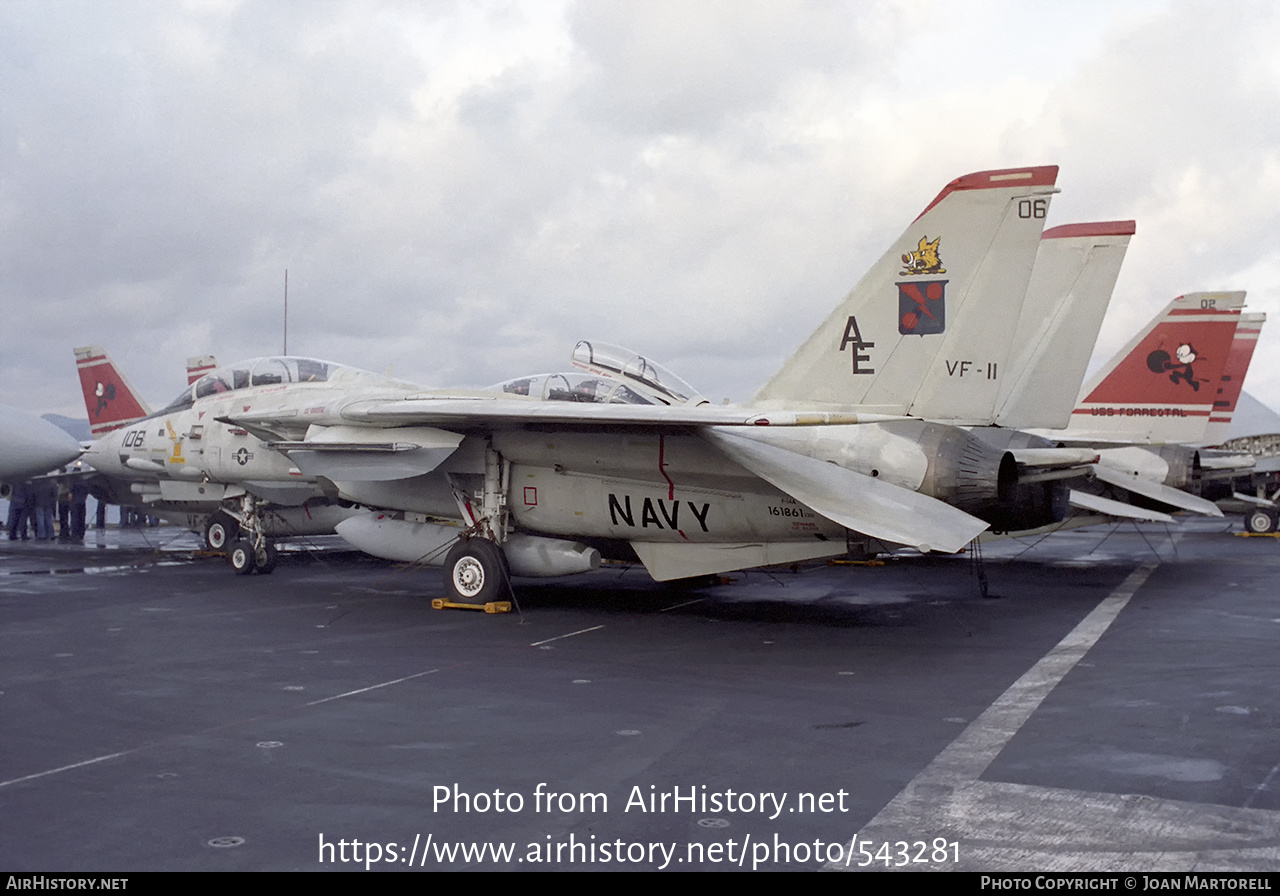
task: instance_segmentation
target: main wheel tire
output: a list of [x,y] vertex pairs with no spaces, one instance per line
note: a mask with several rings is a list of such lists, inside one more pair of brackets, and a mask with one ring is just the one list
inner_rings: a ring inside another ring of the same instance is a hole
[[497,545],[483,538],[472,538],[460,542],[453,547],[447,556],[444,568],[444,583],[448,599],[456,602],[481,604],[502,598],[507,592],[507,568],[504,555]]
[[255,551],[250,543],[242,539],[235,539],[227,546],[227,554],[229,562],[234,572],[238,575],[248,575],[254,572],[256,565]]
[[205,528],[204,537],[206,548],[211,551],[220,552],[224,550],[228,543],[239,537],[240,531],[239,523],[232,517],[224,511],[218,511],[211,516]]
[[271,541],[266,540],[262,549],[256,552],[255,557],[256,570],[259,574],[268,575],[275,570],[278,560],[278,549]]
[[1248,531],[1255,534],[1269,534],[1275,532],[1277,528],[1277,512],[1266,509],[1260,508],[1252,511],[1246,515],[1245,524]]

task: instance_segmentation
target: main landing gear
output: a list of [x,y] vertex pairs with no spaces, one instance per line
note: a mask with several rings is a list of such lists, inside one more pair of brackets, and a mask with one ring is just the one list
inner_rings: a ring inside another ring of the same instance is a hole
[[1248,532],[1254,534],[1272,534],[1276,532],[1280,521],[1280,515],[1276,511],[1264,508],[1257,508],[1249,512],[1245,517],[1245,527]]
[[506,539],[507,529],[506,493],[509,486],[510,467],[496,450],[489,445],[486,449],[483,489],[474,499],[455,483],[453,487],[454,495],[464,519],[470,519],[472,523],[469,535],[459,540],[447,554],[443,572],[446,603],[485,605],[510,598],[511,593],[509,568],[501,544]]
[[444,584],[446,592],[452,602],[471,604],[483,604],[507,598],[510,594],[509,581],[509,571],[503,552],[497,544],[482,537],[473,537],[460,540],[448,553],[444,567]]

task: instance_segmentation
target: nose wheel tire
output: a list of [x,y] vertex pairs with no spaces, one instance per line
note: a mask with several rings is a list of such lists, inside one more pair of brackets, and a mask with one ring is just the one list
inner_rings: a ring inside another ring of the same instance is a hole
[[248,575],[254,572],[257,564],[257,559],[252,545],[243,539],[236,539],[227,546],[227,554],[229,562],[234,572],[238,575]]
[[504,555],[497,545],[483,538],[472,538],[458,543],[449,551],[444,568],[444,582],[447,599],[461,603],[479,604],[501,599],[506,595],[508,574]]
[[255,562],[257,574],[268,575],[273,571],[277,564],[278,558],[278,550],[274,544],[270,541],[266,541],[262,549],[258,550],[255,554]]

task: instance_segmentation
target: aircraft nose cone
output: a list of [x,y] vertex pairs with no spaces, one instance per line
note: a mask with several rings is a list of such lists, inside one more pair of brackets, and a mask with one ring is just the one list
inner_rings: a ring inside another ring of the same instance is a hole
[[81,453],[80,445],[73,437],[47,421],[16,409],[0,406],[0,479],[21,479],[47,472],[74,461]]

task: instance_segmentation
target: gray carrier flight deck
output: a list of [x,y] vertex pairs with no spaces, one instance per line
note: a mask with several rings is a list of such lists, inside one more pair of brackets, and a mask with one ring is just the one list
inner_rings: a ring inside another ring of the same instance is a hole
[[518,582],[516,609],[507,615],[431,608],[443,592],[438,569],[403,568],[338,548],[284,552],[273,576],[236,576],[174,528],[90,533],[84,547],[3,541],[0,551],[0,819],[0,868],[11,871],[121,873],[157,870],[859,870],[1280,870],[1280,541],[1235,536],[1225,520],[1093,529],[984,545],[985,598],[970,557],[902,554],[879,566],[825,566],[736,572],[719,585],[679,588],[654,583],[641,569],[615,565],[568,579]]

